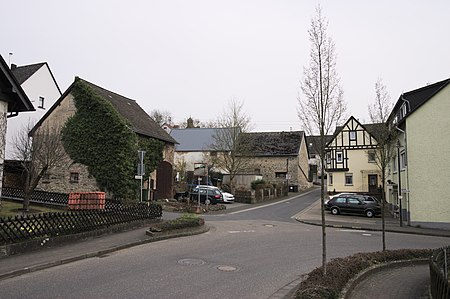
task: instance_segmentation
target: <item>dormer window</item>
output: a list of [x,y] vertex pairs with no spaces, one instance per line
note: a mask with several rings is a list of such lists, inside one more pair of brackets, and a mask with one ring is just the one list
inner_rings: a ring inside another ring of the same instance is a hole
[[44,106],[44,97],[41,96],[39,97],[38,108],[45,109]]

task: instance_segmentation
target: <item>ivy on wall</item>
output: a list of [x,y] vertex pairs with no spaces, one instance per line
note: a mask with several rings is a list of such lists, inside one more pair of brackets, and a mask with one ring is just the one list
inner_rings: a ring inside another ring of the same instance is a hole
[[137,150],[141,149],[146,151],[145,163],[148,170],[152,171],[162,159],[163,142],[153,139],[140,136],[134,133],[129,122],[121,116],[111,103],[95,93],[91,87],[77,77],[70,93],[74,96],[74,102],[76,109],[76,113],[68,119],[62,130],[62,141],[65,149],[73,161],[87,166],[89,172],[96,180],[101,190],[112,193],[113,197],[129,200],[137,199],[139,184],[134,178],[137,168]]

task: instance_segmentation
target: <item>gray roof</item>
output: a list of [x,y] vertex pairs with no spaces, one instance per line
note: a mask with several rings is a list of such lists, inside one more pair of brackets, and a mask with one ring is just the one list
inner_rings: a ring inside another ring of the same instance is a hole
[[255,132],[242,134],[241,138],[241,142],[245,142],[247,149],[252,156],[296,156],[299,152],[301,143],[303,139],[304,133],[303,131],[293,131],[289,132]]
[[175,139],[179,143],[175,147],[175,151],[197,152],[204,151],[215,151],[212,146],[215,141],[214,136],[218,130],[226,130],[222,128],[187,128],[185,129],[172,129],[171,134],[170,132],[171,137]]
[[95,93],[112,103],[112,104],[122,116],[130,122],[135,133],[150,137],[171,143],[176,143],[178,142],[174,139],[153,120],[137,103],[136,101],[110,91],[89,82],[82,79],[79,79],[91,87]]

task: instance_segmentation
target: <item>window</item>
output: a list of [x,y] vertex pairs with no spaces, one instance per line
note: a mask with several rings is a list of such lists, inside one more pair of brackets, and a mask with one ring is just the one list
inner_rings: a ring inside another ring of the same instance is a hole
[[70,182],[73,183],[78,183],[79,181],[79,173],[77,172],[71,172],[70,175]]
[[353,185],[353,174],[349,173],[345,174],[345,185]]
[[376,162],[376,156],[375,151],[369,151],[368,154],[368,162],[371,163]]
[[338,151],[337,153],[336,151],[336,162],[338,163],[342,163],[343,161],[343,153],[342,151]]
[[401,109],[402,109],[402,117],[405,117],[407,113],[407,108],[406,103],[404,103]]
[[257,167],[254,171],[254,174],[259,175],[261,174],[261,170],[258,168]]
[[405,169],[407,165],[407,161],[406,152],[402,152],[400,155],[400,165],[401,169]]
[[328,174],[329,185],[333,185],[333,174],[331,173]]
[[50,183],[50,175],[51,174],[47,173],[43,175],[42,180],[43,183]]
[[393,169],[393,173],[396,173],[397,171],[397,156],[394,156],[392,160]]
[[286,179],[286,177],[287,173],[285,172],[276,172],[275,175],[276,178]]
[[350,204],[356,205],[360,204],[360,201],[358,199],[354,198],[348,198],[348,201],[346,201]]
[[335,199],[335,203],[346,203],[347,199],[344,197],[339,197]]
[[349,135],[351,141],[355,141],[356,139],[356,131],[351,131],[350,130]]
[[44,106],[44,97],[40,96],[39,99],[38,108],[45,109]]

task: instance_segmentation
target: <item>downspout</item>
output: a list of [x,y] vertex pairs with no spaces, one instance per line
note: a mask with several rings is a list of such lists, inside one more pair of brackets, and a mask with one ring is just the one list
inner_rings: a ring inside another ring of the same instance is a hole
[[[405,146],[406,165],[406,189],[409,190],[409,183],[408,164],[408,160],[407,141],[407,132],[401,129],[396,126],[395,128],[399,131],[404,134]],[[409,193],[407,193],[407,225],[410,226],[410,210]],[[399,170],[399,175],[401,171],[399,166],[398,172]],[[401,190],[399,190],[400,194],[401,196]],[[400,159],[400,157],[397,158]]]
[[[406,165],[406,188],[409,192],[409,183],[408,160],[407,135],[406,131],[402,130],[396,126],[396,129],[401,132],[404,133],[405,139],[404,137],[405,143],[405,147]],[[409,226],[411,225],[410,218],[410,206],[409,193],[407,193],[407,225]],[[402,94],[400,98],[400,99],[408,105],[408,109],[407,114],[409,114],[411,110],[411,108],[410,101],[404,98],[403,93]],[[406,125],[406,119],[405,121],[405,127]],[[406,116],[407,115],[403,116],[406,117]]]

